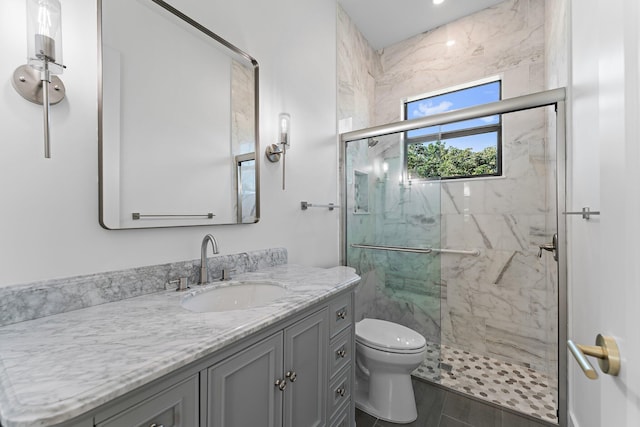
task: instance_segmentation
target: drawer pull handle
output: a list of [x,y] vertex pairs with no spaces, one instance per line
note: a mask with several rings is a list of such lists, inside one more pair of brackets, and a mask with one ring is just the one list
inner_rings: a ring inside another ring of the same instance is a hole
[[343,386],[342,386],[337,389],[336,390],[336,394],[340,396],[340,397],[344,397],[346,393],[346,388]]
[[286,380],[282,379],[278,379],[277,381],[276,379],[275,385],[280,391],[284,391],[286,388]]
[[297,378],[297,375],[295,371],[288,371],[286,374],[286,376],[289,380],[291,382],[295,382]]
[[345,351],[344,347],[336,351],[337,356],[341,358],[345,358],[346,354],[346,349]]
[[153,423],[148,427],[164,427],[164,425],[155,423]]
[[344,320],[346,317],[346,310],[341,310],[336,312],[336,316],[338,320]]

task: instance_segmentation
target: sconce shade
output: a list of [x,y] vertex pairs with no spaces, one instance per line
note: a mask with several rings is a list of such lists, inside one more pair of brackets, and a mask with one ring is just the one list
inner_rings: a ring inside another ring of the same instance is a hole
[[37,70],[42,71],[47,70],[52,74],[62,74],[63,70],[62,51],[61,14],[61,6],[59,0],[27,0],[27,23],[28,65]]
[[281,113],[279,116],[279,125],[280,123],[279,132],[279,143],[284,145],[290,146],[290,121],[291,119],[289,114],[285,113]]

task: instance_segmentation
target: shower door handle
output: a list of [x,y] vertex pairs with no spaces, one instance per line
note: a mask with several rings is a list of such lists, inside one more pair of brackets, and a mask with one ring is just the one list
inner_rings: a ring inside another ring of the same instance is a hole
[[553,256],[555,261],[558,261],[557,243],[558,237],[557,233],[555,233],[552,238],[552,242],[550,243],[539,245],[538,257],[541,258],[542,256],[542,252],[543,250],[551,252],[553,252]]

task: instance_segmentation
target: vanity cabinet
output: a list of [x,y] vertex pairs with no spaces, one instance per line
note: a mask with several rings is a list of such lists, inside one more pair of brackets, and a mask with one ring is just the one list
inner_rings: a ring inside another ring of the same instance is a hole
[[208,399],[208,427],[282,426],[291,427],[320,427],[326,425],[326,350],[328,342],[327,309],[323,309],[241,352],[207,369]]
[[207,370],[207,385],[208,389],[207,408],[207,426],[214,427],[256,426],[275,427],[282,425],[282,411],[283,393],[274,384],[274,378],[282,378],[283,335],[279,333],[262,341],[214,366]]
[[199,381],[197,376],[193,376],[179,383],[160,393],[149,398],[105,421],[95,425],[99,427],[121,427],[125,426],[136,427],[186,427],[198,425],[199,411],[198,399],[199,393]]
[[180,369],[98,408],[73,421],[61,424],[56,427],[284,427],[354,427],[354,407],[352,400],[354,350],[353,299],[351,291],[329,299],[289,318],[282,319],[275,324],[213,354]]
[[329,423],[327,425],[331,427],[346,427],[351,426],[355,418],[355,411],[352,398],[352,389],[354,385],[355,341],[355,329],[353,313],[353,298],[352,293],[347,293],[333,300],[329,307],[330,324],[329,363],[329,388],[327,394],[328,416]]

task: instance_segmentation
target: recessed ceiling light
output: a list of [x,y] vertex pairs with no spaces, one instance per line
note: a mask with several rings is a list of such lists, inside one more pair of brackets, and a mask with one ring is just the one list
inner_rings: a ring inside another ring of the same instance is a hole
[[451,46],[455,45],[456,41],[454,40],[448,40],[446,43],[446,45],[450,47]]
[[445,1],[443,0],[433,0],[433,4],[436,5],[442,4]]

